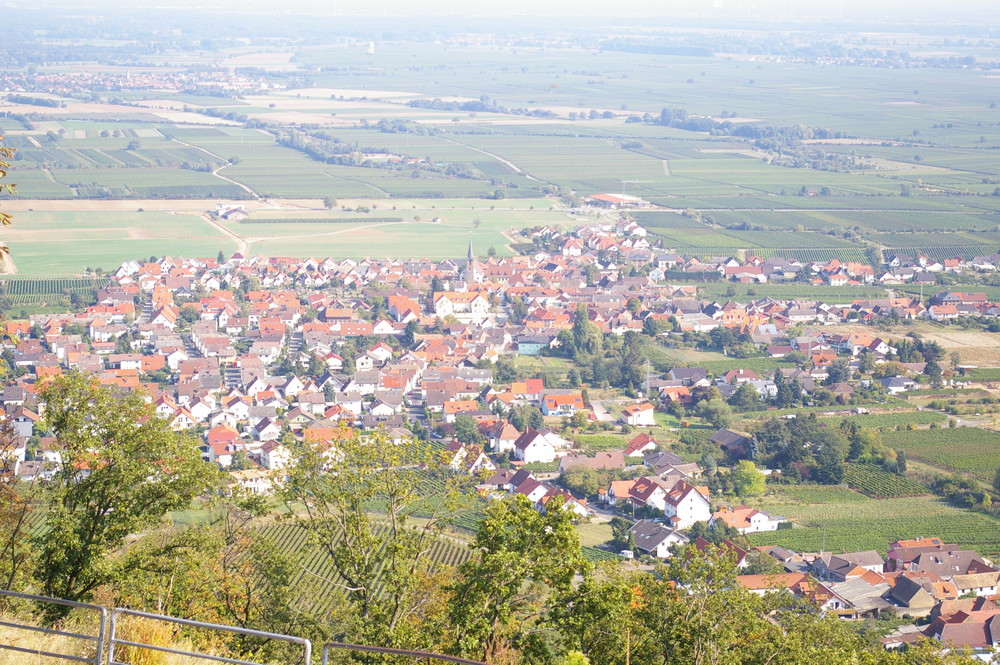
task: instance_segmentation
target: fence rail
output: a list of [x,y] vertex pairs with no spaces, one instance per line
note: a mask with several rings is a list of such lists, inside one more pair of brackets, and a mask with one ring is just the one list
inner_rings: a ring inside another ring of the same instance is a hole
[[3,621],[0,625],[16,629],[82,640],[95,643],[94,657],[88,657],[31,649],[0,643],[0,649],[43,656],[65,660],[102,665],[107,632],[108,612],[107,608],[71,601],[27,594],[4,590],[0,590],[0,596],[25,600],[46,604],[53,604],[95,612],[99,617],[99,628],[97,636],[60,630],[55,628],[49,628]]
[[[42,651],[0,642],[0,649],[75,662],[90,663],[94,665],[128,665],[115,659],[116,647],[132,647],[234,665],[264,665],[257,662],[123,639],[117,636],[118,625],[122,617],[131,617],[174,624],[180,626],[232,633],[293,644],[302,647],[302,665],[312,665],[312,642],[305,638],[220,624],[215,624],[122,608],[107,608],[95,605],[4,590],[0,589],[0,597],[14,598],[45,604],[54,604],[96,613],[100,619],[97,635],[92,635],[8,621],[0,621],[0,626],[87,641],[94,643],[94,655],[90,657],[66,653]],[[329,642],[324,645],[322,652],[322,664],[327,665],[331,650],[338,650],[406,656],[427,662],[441,661],[466,665],[488,665],[482,662],[430,652],[336,642]]]
[[262,665],[251,661],[228,657],[211,655],[198,652],[124,640],[117,638],[116,630],[119,617],[128,616],[198,628],[232,633],[297,644],[303,647],[303,665],[311,665],[312,646],[309,639],[219,624],[215,624],[115,607],[111,613],[108,658],[107,665],[128,665],[115,659],[115,647],[120,645],[168,653],[235,665]]

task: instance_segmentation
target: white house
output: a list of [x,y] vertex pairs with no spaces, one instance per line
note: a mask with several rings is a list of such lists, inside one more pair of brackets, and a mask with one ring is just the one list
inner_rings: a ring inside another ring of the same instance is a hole
[[992,596],[997,594],[1000,589],[1000,572],[988,572],[984,573],[955,575],[951,578],[951,582],[955,585],[961,595],[972,593],[978,596]]
[[264,467],[270,470],[281,469],[288,465],[290,458],[290,452],[285,446],[275,440],[271,440],[263,444],[260,449],[261,461]]
[[770,515],[762,511],[743,505],[735,507],[723,507],[711,516],[709,523],[710,528],[717,522],[722,522],[735,529],[742,534],[746,534],[777,530],[780,524],[788,521],[784,518]]
[[514,454],[516,459],[529,463],[536,462],[549,463],[556,460],[556,448],[564,448],[568,446],[566,441],[549,430],[529,428],[514,442]]
[[655,426],[654,409],[653,405],[646,402],[628,406],[623,409],[621,418],[626,424],[634,427]]
[[667,496],[664,513],[678,529],[684,529],[697,522],[708,521],[712,515],[710,508],[708,488],[703,486],[694,486],[682,480],[676,483]]

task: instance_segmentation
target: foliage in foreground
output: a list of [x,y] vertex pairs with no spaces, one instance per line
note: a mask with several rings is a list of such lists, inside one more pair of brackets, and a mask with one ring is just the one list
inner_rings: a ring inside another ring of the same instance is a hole
[[[34,572],[34,589],[50,595],[118,603],[137,608],[304,637],[454,653],[500,665],[549,665],[586,660],[604,665],[741,664],[805,665],[823,661],[860,665],[963,664],[971,661],[959,654],[939,654],[929,645],[902,652],[886,652],[867,626],[822,617],[814,607],[785,594],[755,596],[736,583],[737,568],[722,550],[681,549],[651,574],[608,561],[595,570],[583,555],[572,515],[556,496],[541,513],[520,495],[490,501],[472,548],[472,557],[456,568],[434,567],[431,552],[450,520],[465,509],[461,500],[473,479],[450,471],[441,452],[419,443],[398,445],[381,435],[346,434],[334,441],[296,446],[283,490],[291,521],[331,560],[340,601],[317,613],[305,590],[292,583],[302,564],[274,545],[253,522],[266,509],[262,502],[238,497],[217,500],[212,521],[178,530],[154,530],[130,545],[125,537],[153,529],[167,510],[179,508],[216,487],[215,469],[199,460],[195,445],[154,416],[139,394],[123,395],[75,374],[46,386],[47,422],[64,446],[65,457],[54,482],[45,490],[45,528],[23,570]],[[290,662],[289,650],[241,637],[224,640],[185,633],[173,636],[219,653],[268,662]],[[429,472],[454,488],[437,504],[429,507],[420,487]],[[356,662],[396,662],[368,654]],[[338,654],[336,662],[355,662],[350,655]]]

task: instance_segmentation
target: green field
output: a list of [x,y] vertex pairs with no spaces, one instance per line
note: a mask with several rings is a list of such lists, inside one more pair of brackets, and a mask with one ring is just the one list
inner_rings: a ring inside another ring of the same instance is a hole
[[[281,84],[242,99],[163,92],[178,110],[163,116],[150,90],[98,93],[85,110],[0,121],[9,145],[18,149],[11,177],[24,199],[335,199],[380,201],[372,217],[412,218],[404,212],[414,199],[454,228],[319,229],[284,221],[228,227],[250,243],[245,249],[269,255],[458,257],[470,241],[506,255],[506,229],[535,225],[569,226],[595,217],[521,215],[528,207],[540,211],[599,192],[637,194],[664,208],[637,213],[663,247],[698,256],[753,254],[804,261],[843,260],[867,262],[877,247],[938,257],[985,254],[1000,250],[1000,162],[994,158],[1000,139],[993,82],[974,69],[838,66],[762,58],[752,64],[730,57],[641,54],[588,45],[492,47],[398,40],[380,43],[378,58],[309,40],[291,45],[292,60],[262,74]],[[19,212],[8,236],[19,272],[39,277],[48,256],[58,275],[75,275],[86,265],[113,266],[124,259],[157,253],[234,251],[237,244],[214,229],[194,229],[185,221],[112,238],[105,223],[47,242],[17,236],[31,215]],[[686,110],[690,117],[738,118],[749,127],[805,127],[797,163],[782,161],[784,154],[736,133],[688,130],[633,120],[673,107]],[[492,99],[496,110],[472,112],[410,106],[411,100]],[[807,290],[794,284],[739,288],[743,295],[800,295]],[[822,292],[843,300],[883,293],[874,287]],[[951,45],[978,58],[995,57],[991,46]],[[220,123],[185,106],[240,114]],[[99,108],[113,96],[137,106]],[[42,67],[56,73],[72,70],[72,62]],[[837,139],[808,140],[812,130]],[[307,147],[321,144],[327,152],[307,154]],[[208,54],[200,53],[191,62],[212,63]],[[475,217],[448,211],[476,208]],[[404,158],[380,162],[379,152]]]
[[928,489],[919,483],[902,476],[886,472],[874,465],[858,464],[847,464],[844,481],[850,488],[876,499],[901,498],[915,496],[923,496],[929,494]]
[[952,429],[902,431],[882,432],[882,439],[887,446],[904,450],[911,458],[925,461],[945,468],[969,473],[984,481],[991,482],[1000,464],[1000,437],[996,432],[978,428],[961,427]]
[[[853,415],[850,418],[852,422],[861,427],[882,428],[893,428],[912,424],[918,426],[936,423],[941,424],[948,420],[948,416],[936,411],[901,411],[895,412]],[[894,438],[897,433],[893,432],[888,435]]]
[[214,256],[220,250],[228,254],[236,251],[235,243],[198,215],[163,212],[20,212],[15,215],[15,223],[3,232],[4,242],[9,246],[19,277],[66,276],[82,274],[86,267],[113,271],[124,261],[168,254],[176,256]]
[[1000,542],[996,537],[1000,524],[1000,520],[981,514],[955,508],[936,498],[920,497],[874,499],[838,486],[796,486],[781,489],[777,495],[760,501],[762,509],[791,519],[799,528],[750,535],[753,545],[781,545],[800,552],[843,552],[873,549],[885,554],[890,542],[899,539],[936,535],[948,542],[975,549],[988,558],[1000,554]]

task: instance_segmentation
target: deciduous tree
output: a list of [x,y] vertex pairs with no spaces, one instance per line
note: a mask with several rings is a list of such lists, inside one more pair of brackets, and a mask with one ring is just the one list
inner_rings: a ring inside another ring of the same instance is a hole
[[44,528],[35,539],[38,556],[37,577],[43,594],[73,600],[85,599],[97,586],[117,580],[128,574],[128,559],[115,554],[129,536],[156,525],[168,511],[186,507],[194,497],[207,492],[217,485],[220,476],[215,468],[202,460],[195,440],[171,430],[138,390],[126,394],[99,384],[93,378],[73,373],[55,379],[41,390],[41,400],[46,404],[45,423],[57,440],[62,460],[48,486],[48,508]]
[[[404,629],[420,608],[421,581],[431,562],[430,549],[452,518],[468,508],[471,478],[457,475],[446,480],[446,494],[431,500],[423,496],[422,489],[428,473],[447,474],[446,458],[435,448],[419,440],[396,445],[382,430],[361,436],[346,430],[332,441],[307,442],[296,449],[281,494],[291,509],[290,518],[308,533],[309,540],[330,556],[337,580],[327,580],[341,590],[357,618],[359,634],[352,637],[387,646],[406,644]],[[420,522],[413,519],[419,512]]]
[[455,637],[455,650],[459,653],[493,662],[495,655],[502,654],[512,648],[529,653],[541,648],[546,634],[554,628],[546,612],[548,602],[556,595],[570,593],[575,575],[587,572],[590,566],[582,557],[578,535],[572,523],[572,514],[563,509],[560,497],[550,501],[543,512],[537,511],[525,496],[516,495],[491,502],[473,544],[477,556],[460,566],[460,578],[453,587],[454,594],[449,606]]

